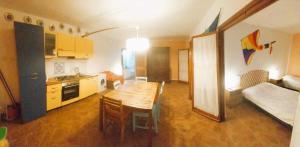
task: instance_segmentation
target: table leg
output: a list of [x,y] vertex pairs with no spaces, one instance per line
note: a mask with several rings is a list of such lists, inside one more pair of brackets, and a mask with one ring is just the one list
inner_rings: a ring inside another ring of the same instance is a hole
[[100,106],[99,111],[99,123],[100,131],[103,131],[103,100],[104,99],[100,98],[100,104],[99,108]]
[[148,136],[149,135],[148,137],[150,138],[148,138],[149,140],[148,146],[151,147],[152,147],[152,122],[153,124],[152,115],[152,111],[149,111],[149,113],[148,117],[149,115],[148,122],[149,120],[148,124],[149,130],[148,128],[149,132]]

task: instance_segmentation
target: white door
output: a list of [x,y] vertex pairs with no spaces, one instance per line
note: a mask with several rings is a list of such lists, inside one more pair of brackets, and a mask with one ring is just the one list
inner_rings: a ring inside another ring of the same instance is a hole
[[179,81],[188,82],[188,50],[179,50]]

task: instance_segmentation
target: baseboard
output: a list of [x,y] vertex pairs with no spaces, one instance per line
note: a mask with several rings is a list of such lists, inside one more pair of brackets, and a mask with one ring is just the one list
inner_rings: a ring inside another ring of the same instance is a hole
[[184,81],[178,80],[178,82],[188,84],[189,82],[188,81]]
[[188,82],[179,80],[171,80],[171,82],[176,82],[181,83],[188,84]]
[[197,113],[205,117],[207,117],[207,118],[217,122],[221,122],[220,118],[217,116],[215,116],[206,112],[201,110],[194,107],[193,108],[192,110]]

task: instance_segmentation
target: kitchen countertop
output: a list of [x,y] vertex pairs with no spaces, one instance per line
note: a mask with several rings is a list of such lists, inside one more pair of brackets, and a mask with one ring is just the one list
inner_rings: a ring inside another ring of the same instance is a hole
[[[49,78],[47,82],[46,80],[46,84],[47,86],[51,85],[60,84],[64,82],[60,80],[58,80],[55,78]],[[97,75],[81,75],[71,80],[67,80],[65,81],[79,80],[89,78],[99,76]]]

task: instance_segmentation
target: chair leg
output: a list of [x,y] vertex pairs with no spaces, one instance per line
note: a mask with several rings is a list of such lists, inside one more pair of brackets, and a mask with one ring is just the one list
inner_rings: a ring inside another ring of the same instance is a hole
[[125,131],[125,124],[122,123],[121,126],[121,142],[124,142],[124,137],[125,133],[124,135]]
[[158,132],[158,118],[156,114],[153,119],[154,123],[155,131],[157,135]]
[[134,115],[133,114],[132,119],[133,123],[132,121],[133,127],[132,125],[133,129],[133,132],[135,132],[136,128],[136,119]]
[[159,104],[157,109],[157,113],[158,121],[160,120],[160,104]]
[[106,135],[106,131],[107,127],[106,121],[103,121],[103,135],[105,136]]

